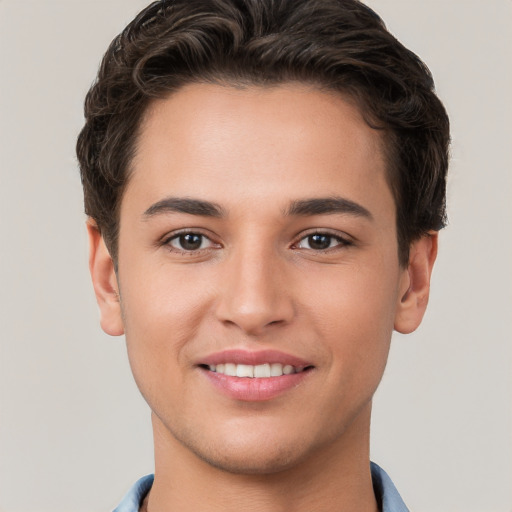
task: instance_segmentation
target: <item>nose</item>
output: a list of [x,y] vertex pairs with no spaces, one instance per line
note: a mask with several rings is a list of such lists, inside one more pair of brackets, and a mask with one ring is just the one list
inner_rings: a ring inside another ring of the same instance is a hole
[[291,321],[295,313],[292,298],[292,283],[286,283],[286,262],[271,250],[256,250],[248,248],[248,250],[239,250],[233,253],[225,262],[216,310],[217,318],[226,325],[235,326],[248,335],[258,336],[264,334],[269,328],[279,325],[286,325]]

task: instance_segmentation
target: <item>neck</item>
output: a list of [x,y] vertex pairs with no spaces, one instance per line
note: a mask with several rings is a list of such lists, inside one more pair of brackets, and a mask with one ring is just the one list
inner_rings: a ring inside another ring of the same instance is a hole
[[288,469],[268,474],[235,474],[215,467],[200,459],[172,436],[158,418],[153,417],[153,424],[155,447],[155,481],[146,503],[148,512],[163,512],[168,510],[214,512],[237,512],[242,509],[246,512],[264,511],[269,512],[308,512],[315,510],[338,512],[344,510],[363,512],[378,512],[372,484],[369,461],[369,442],[370,404],[336,442],[320,448],[303,460]]

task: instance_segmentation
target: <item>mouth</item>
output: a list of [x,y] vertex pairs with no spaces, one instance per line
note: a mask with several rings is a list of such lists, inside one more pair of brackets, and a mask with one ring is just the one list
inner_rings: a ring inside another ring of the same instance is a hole
[[232,362],[199,366],[211,372],[228,376],[233,377],[257,379],[267,379],[273,377],[278,377],[305,372],[313,368],[311,365],[301,366],[296,366],[288,364],[276,363],[265,363],[256,365],[244,364],[239,364]]
[[259,402],[273,399],[295,388],[310,379],[306,378],[314,371],[315,366],[300,358],[274,350],[257,351],[253,352],[242,350],[229,350],[211,355],[199,362],[198,367],[210,383],[225,396],[238,401],[251,402]]

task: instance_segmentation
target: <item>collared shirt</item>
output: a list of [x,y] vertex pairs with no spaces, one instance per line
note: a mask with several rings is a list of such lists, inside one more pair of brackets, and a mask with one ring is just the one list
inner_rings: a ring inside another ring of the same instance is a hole
[[[390,478],[385,471],[376,464],[372,462],[371,467],[372,478],[375,495],[381,512],[409,512],[407,508]],[[113,512],[138,512],[141,504],[147,494],[151,488],[154,479],[154,475],[147,475],[139,480],[135,483],[119,505]]]

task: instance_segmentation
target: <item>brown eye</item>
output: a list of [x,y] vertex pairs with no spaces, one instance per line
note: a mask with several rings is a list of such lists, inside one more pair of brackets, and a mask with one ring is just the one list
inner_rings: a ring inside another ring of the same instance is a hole
[[209,247],[211,245],[211,241],[205,236],[201,234],[197,233],[182,233],[170,239],[168,243],[173,248],[182,251],[195,251]]
[[317,250],[325,250],[331,246],[332,237],[327,235],[315,234],[316,235],[311,235],[307,237],[308,243],[310,248]]
[[349,245],[351,243],[338,236],[336,236],[326,233],[313,233],[302,238],[297,245],[298,248],[319,251],[321,251],[344,246]]

